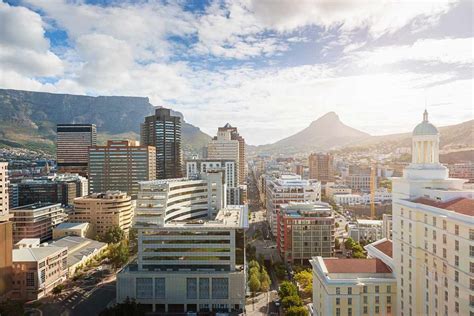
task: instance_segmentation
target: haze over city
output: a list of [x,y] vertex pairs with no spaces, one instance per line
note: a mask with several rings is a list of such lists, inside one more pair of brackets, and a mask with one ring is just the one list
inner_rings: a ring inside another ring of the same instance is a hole
[[301,1],[217,1],[172,2],[22,0],[0,2],[0,87],[27,90],[93,95],[129,95],[149,97],[153,105],[171,107],[182,112],[187,120],[212,136],[217,122],[232,122],[245,135],[248,144],[266,144],[293,134],[327,112],[334,110],[345,124],[371,134],[378,135],[410,131],[426,106],[438,126],[455,124],[472,119],[473,53],[472,1],[429,1],[407,2],[359,1],[321,2]]

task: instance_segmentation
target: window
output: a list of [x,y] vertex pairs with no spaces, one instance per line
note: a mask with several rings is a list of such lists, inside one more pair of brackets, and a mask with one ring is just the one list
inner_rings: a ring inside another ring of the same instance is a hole
[[341,315],[340,310],[340,308],[336,308],[336,316],[340,316]]
[[473,257],[474,257],[474,246],[470,245],[470,256]]
[[470,272],[473,273],[474,273],[474,262],[470,262]]
[[210,289],[209,284],[209,278],[200,278],[199,281],[199,298],[202,299],[208,299],[210,298],[209,289]]
[[443,220],[443,230],[446,230],[447,228],[447,224],[446,220]]
[[363,308],[363,313],[366,314],[368,313],[368,308],[369,307],[365,306]]
[[443,244],[446,244],[447,242],[447,235],[445,234],[443,234]]
[[27,272],[26,275],[26,286],[31,287],[35,286],[35,282],[34,273],[32,272]]
[[457,286],[455,286],[455,297],[458,298],[459,296],[459,287]]
[[459,272],[458,271],[454,271],[454,278],[455,282],[459,282]]
[[389,284],[387,287],[387,293],[391,293],[391,287]]
[[364,304],[368,304],[368,297],[366,296],[363,297],[363,302]]
[[348,308],[348,316],[352,316],[352,308]]
[[473,290],[474,290],[474,280],[472,277],[470,280],[470,289]]
[[455,255],[455,261],[454,259],[455,263],[455,266],[458,267],[459,265],[459,256]]
[[469,302],[470,300],[470,306],[473,307],[474,305],[474,295],[470,295]]
[[459,303],[457,302],[455,302],[455,312],[458,313],[459,313]]
[[368,291],[368,287],[367,286],[363,286],[363,293],[367,293]]
[[375,286],[375,293],[379,293],[379,286],[377,286],[379,285]]
[[469,236],[470,240],[474,240],[474,229],[470,229],[469,232]]
[[455,240],[455,251],[459,251],[459,240]]
[[459,225],[455,225],[455,235],[459,235]]
[[444,292],[445,296],[444,294],[445,298],[445,301],[448,301],[448,292],[446,291]]
[[443,248],[443,258],[446,258],[447,256],[447,249],[445,248]]
[[348,305],[352,305],[352,298],[348,298]]
[[136,294],[137,298],[142,299],[152,299],[153,297],[153,279],[151,278],[137,278],[136,281]]
[[391,304],[391,296],[387,296],[386,300],[387,298],[387,304]]
[[197,278],[187,278],[187,299],[197,299]]
[[432,251],[435,255],[436,253],[436,244],[433,244],[432,247]]
[[380,312],[379,307],[380,306],[375,306],[375,313],[378,314]]
[[435,226],[436,226],[436,217],[433,217],[432,220],[432,225]]
[[348,295],[352,295],[352,288],[350,287],[348,287]]
[[339,295],[340,295],[340,288],[338,287],[336,287],[336,294]]
[[336,305],[340,305],[340,298],[336,298]]
[[166,297],[166,287],[165,278],[155,278],[155,298],[160,299],[165,299]]
[[379,304],[380,303],[380,299],[379,296],[375,296],[375,304]]
[[433,240],[436,240],[436,232],[434,229],[432,233]]
[[228,278],[212,278],[212,298],[215,299],[228,299]]

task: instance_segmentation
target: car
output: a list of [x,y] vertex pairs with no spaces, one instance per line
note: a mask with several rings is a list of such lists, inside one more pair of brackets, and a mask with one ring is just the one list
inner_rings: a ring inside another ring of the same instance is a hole
[[282,304],[281,303],[279,299],[275,301],[275,306],[278,307]]

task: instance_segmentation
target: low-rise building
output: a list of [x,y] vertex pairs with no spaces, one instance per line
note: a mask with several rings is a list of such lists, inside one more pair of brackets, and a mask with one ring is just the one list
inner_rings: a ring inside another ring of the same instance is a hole
[[352,194],[352,190],[351,188],[347,186],[342,184],[328,183],[327,183],[325,187],[325,193],[326,197],[331,198],[336,194],[340,194],[344,195],[345,194]]
[[87,237],[93,237],[90,233],[90,224],[86,222],[82,223],[68,222],[64,222],[53,228],[53,239],[57,239],[68,236],[74,236],[86,238]]
[[91,260],[101,255],[107,248],[107,244],[102,242],[97,241],[86,238],[75,236],[67,236],[54,241],[53,241],[50,246],[63,248],[66,247],[68,251],[67,264],[68,276],[72,276],[76,272],[77,268],[82,266],[86,264]]
[[44,245],[40,245],[40,239],[28,240],[24,243],[20,242],[16,245],[19,249],[13,249],[13,265],[11,298],[15,300],[37,300],[51,292],[53,288],[66,280],[67,274],[67,265],[68,249],[65,247],[59,247]]
[[132,204],[131,197],[124,192],[118,191],[108,191],[104,193],[96,193],[83,197],[74,199],[74,210],[68,219],[72,222],[89,223],[91,227],[90,237],[91,236],[95,237],[104,235],[111,227],[116,226],[123,230],[127,237],[131,226],[134,214],[134,208]]
[[397,315],[396,305],[397,283],[390,267],[386,265],[383,261],[377,258],[363,259],[343,259],[315,257],[311,262],[313,270],[313,306],[314,316],[341,315]]
[[348,225],[348,235],[353,239],[358,242],[363,241],[361,240],[368,241],[374,241],[378,240],[382,238],[382,220],[373,220],[357,219],[356,222]]
[[13,215],[12,222],[13,220],[13,239],[15,243],[22,239],[27,238],[39,238],[41,243],[42,242],[50,240],[53,236],[52,232],[54,227],[67,220],[68,216],[59,203],[36,203],[28,205],[22,206],[9,210]]
[[308,263],[311,258],[316,256],[331,257],[334,255],[335,240],[334,238],[335,230],[335,219],[330,205],[322,202],[312,203],[297,203],[293,202],[286,205],[282,205],[280,210],[279,227],[277,238],[277,248],[286,262],[302,264]]

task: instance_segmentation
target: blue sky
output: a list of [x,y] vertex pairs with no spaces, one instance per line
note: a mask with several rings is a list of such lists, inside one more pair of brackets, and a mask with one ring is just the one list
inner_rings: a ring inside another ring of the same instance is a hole
[[212,135],[218,127],[228,122],[238,127],[249,143],[260,144],[272,142],[300,130],[328,111],[335,111],[346,124],[375,135],[409,131],[421,118],[426,103],[432,120],[438,126],[458,123],[473,118],[473,26],[471,1],[294,1],[290,0],[180,1],[104,1],[16,0],[0,2],[0,87],[40,91],[94,95],[127,95],[148,96],[154,105],[169,106],[182,112],[187,120]]

